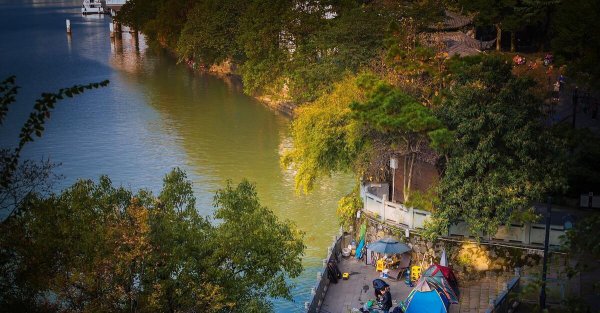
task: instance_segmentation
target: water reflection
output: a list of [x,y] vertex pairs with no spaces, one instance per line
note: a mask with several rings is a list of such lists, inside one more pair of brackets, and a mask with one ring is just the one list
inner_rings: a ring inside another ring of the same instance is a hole
[[[109,175],[117,185],[122,184],[133,189],[147,188],[155,191],[159,189],[162,176],[176,165],[187,170],[195,184],[195,191],[202,214],[211,214],[213,193],[229,179],[237,182],[244,177],[256,183],[262,202],[283,218],[291,219],[306,232],[307,253],[304,263],[307,269],[297,281],[298,287],[292,292],[297,303],[277,301],[275,307],[277,312],[302,312],[302,302],[308,298],[327,246],[337,229],[335,210],[337,198],[351,189],[352,179],[344,175],[325,179],[311,196],[295,195],[293,187],[293,173],[280,167],[279,158],[282,151],[289,146],[289,119],[276,113],[242,93],[238,82],[233,78],[226,80],[191,72],[184,64],[177,65],[175,60],[163,52],[152,51],[140,35],[137,50],[134,36],[124,31],[120,40],[111,40],[109,32],[110,18],[83,18],[79,12],[80,2],[37,1],[41,8],[8,0],[0,0],[0,44],[0,77],[15,73],[23,88],[4,125],[0,130],[0,145],[5,146],[13,145],[17,138],[21,122],[25,120],[37,95],[66,86],[109,79],[112,83],[106,88],[87,92],[73,100],[62,101],[48,123],[44,136],[25,149],[23,157],[37,159],[43,156],[62,163],[59,172],[67,177],[57,188],[67,187],[80,177],[94,179],[103,174]],[[65,19],[71,19],[73,35],[65,39]]]
[[290,145],[289,134],[289,119],[268,109],[262,104],[236,91],[240,87],[231,81],[229,86],[216,77],[192,72],[183,65],[175,65],[173,60],[167,57],[157,57],[145,48],[140,54],[135,53],[131,43],[124,38],[122,51],[117,43],[110,65],[125,72],[124,81],[144,89],[146,100],[161,116],[162,126],[185,151],[189,165],[194,169],[197,186],[201,194],[210,195],[202,202],[210,206],[212,193],[230,179],[236,182],[245,178],[257,183],[258,192],[263,202],[283,217],[292,219],[306,232],[309,245],[307,257],[322,257],[331,236],[336,230],[335,210],[337,198],[351,189],[352,180],[348,176],[342,175],[323,180],[312,195],[299,195],[294,192],[293,173],[280,167],[279,160],[281,152]]
[[110,39],[111,56],[110,61],[110,66],[121,71],[133,74],[144,71],[144,66],[153,66],[149,64],[144,65],[143,61],[145,56],[145,53],[148,47],[143,36],[135,36],[128,32],[124,32],[119,36],[113,36],[115,37]]
[[71,54],[72,52],[72,35],[69,33],[66,34],[67,38],[67,46],[68,54]]
[[201,213],[210,215],[214,191],[223,186],[228,179],[238,182],[244,178],[256,183],[261,202],[276,212],[281,218],[290,219],[306,232],[305,241],[307,248],[304,264],[307,269],[297,281],[297,286],[293,293],[297,302],[276,301],[276,309],[280,312],[302,312],[302,304],[307,298],[332,236],[337,230],[335,211],[337,199],[352,188],[352,178],[348,175],[338,175],[322,181],[311,195],[299,195],[294,192],[294,172],[280,167],[279,159],[284,150],[290,148],[289,119],[270,110],[264,105],[241,93],[240,86],[235,79],[224,80],[208,75],[192,72],[184,64],[176,65],[174,60],[144,48],[136,54],[130,41],[124,39],[121,47],[116,40],[110,65],[123,72],[122,80],[126,85],[142,89],[147,103],[159,113],[161,131],[166,132],[185,153],[187,166],[191,168]]

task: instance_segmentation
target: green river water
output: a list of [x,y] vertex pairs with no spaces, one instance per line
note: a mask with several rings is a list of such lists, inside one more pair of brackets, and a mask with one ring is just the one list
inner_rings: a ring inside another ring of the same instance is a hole
[[[33,106],[33,101],[40,93],[76,84],[110,79],[110,86],[60,103],[49,122],[43,137],[25,148],[24,158],[38,159],[45,157],[62,164],[56,171],[66,177],[56,185],[57,191],[80,178],[95,178],[106,173],[116,183],[135,189],[147,188],[158,192],[163,175],[176,166],[185,169],[194,184],[199,210],[206,215],[211,215],[213,194],[230,178],[235,184],[245,177],[255,183],[262,203],[272,209],[280,218],[293,220],[306,234],[305,272],[294,283],[294,302],[275,300],[276,312],[303,312],[303,302],[308,300],[327,249],[338,229],[335,211],[337,199],[352,189],[352,177],[340,175],[322,181],[311,195],[299,195],[294,192],[293,172],[281,168],[279,161],[282,151],[291,144],[289,133],[290,119],[243,94],[238,86],[212,76],[193,73],[184,65],[177,65],[172,57],[148,49],[142,40],[138,53],[130,36],[125,35],[121,43],[109,39],[109,17],[82,17],[79,13],[80,1],[0,1],[0,79],[14,73],[21,88],[17,103],[10,108],[8,120],[0,130],[0,142],[4,147],[16,144],[19,127]],[[65,32],[65,21],[71,19],[73,33],[69,38]]]

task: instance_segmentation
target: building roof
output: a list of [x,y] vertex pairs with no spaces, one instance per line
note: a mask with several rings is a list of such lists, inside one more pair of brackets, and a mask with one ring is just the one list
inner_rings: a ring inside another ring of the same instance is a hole
[[440,30],[457,30],[470,24],[473,22],[473,18],[468,16],[463,15],[458,13],[445,10],[445,17],[442,22],[437,24],[433,24],[429,26],[431,29]]
[[482,50],[491,48],[495,41],[496,40],[486,41],[480,41],[460,31],[455,31],[451,32],[439,32],[423,34],[423,39],[425,43],[432,46],[440,42],[444,44],[445,50],[450,56],[454,55],[465,56],[477,54]]

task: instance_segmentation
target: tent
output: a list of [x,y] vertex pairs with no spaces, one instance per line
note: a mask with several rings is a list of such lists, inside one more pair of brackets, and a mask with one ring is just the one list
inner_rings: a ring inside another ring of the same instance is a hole
[[449,303],[455,304],[459,304],[459,298],[457,294],[444,277],[428,277],[422,276],[418,281],[414,289],[421,292],[436,291],[444,296],[448,299]]
[[447,313],[449,308],[450,303],[447,298],[443,295],[434,290],[425,292],[423,292],[413,289],[405,301],[400,304],[405,313]]
[[433,264],[421,275],[424,277],[430,277],[438,281],[442,286],[445,282],[441,279],[444,278],[453,290],[456,295],[460,297],[457,279],[451,269],[448,267],[437,264]]

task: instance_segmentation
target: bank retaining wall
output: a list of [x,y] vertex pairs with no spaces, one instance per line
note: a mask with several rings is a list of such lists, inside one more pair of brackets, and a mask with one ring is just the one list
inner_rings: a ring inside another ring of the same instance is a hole
[[330,282],[327,273],[327,264],[332,260],[338,262],[342,252],[343,236],[341,229],[339,234],[333,237],[333,241],[327,252],[327,258],[323,259],[322,267],[317,274],[315,286],[311,288],[311,299],[304,303],[305,311],[309,313],[315,313],[319,312],[322,303],[325,298]]

